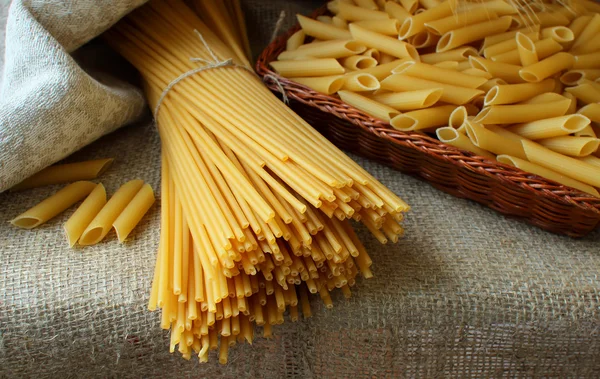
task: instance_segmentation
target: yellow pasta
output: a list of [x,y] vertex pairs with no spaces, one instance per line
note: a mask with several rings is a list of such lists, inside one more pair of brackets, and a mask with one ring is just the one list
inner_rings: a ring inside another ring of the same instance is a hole
[[572,69],[600,69],[600,52],[595,52],[587,54],[579,55],[574,55],[575,62]]
[[600,104],[594,103],[585,106],[579,109],[577,113],[582,115],[588,118],[592,121],[596,123],[600,123]]
[[85,180],[95,179],[104,173],[111,165],[114,159],[108,158],[81,162],[62,164],[50,166],[42,170],[11,188],[12,191],[22,190],[55,184],[59,184]]
[[88,195],[96,186],[96,184],[88,181],[79,181],[68,185],[51,196],[30,209],[11,220],[12,224],[18,227],[26,229],[32,229],[46,222],[59,214]]
[[289,79],[306,86],[316,91],[321,92],[325,94],[332,94],[340,90],[344,86],[345,80],[343,76],[333,75],[335,76],[309,77],[294,77]]
[[372,31],[383,35],[396,36],[398,35],[398,31],[400,26],[400,22],[396,19],[381,19],[377,20],[366,20],[354,22],[353,24]]
[[555,85],[554,79],[547,79],[538,83],[528,83],[505,85],[500,85],[492,87],[487,93],[485,97],[485,106],[494,105],[512,104],[530,99],[537,95],[551,91]]
[[284,51],[278,56],[278,60],[288,60],[311,57],[312,58],[341,58],[362,53],[366,50],[366,46],[355,41],[333,40],[303,45],[295,50],[291,51]]
[[443,88],[434,88],[429,89],[401,92],[394,92],[375,95],[374,94],[373,99],[378,102],[386,105],[398,111],[406,111],[431,107],[440,100],[443,92]]
[[90,223],[106,203],[106,192],[104,187],[101,183],[96,186],[68,220],[64,225],[65,232],[70,247],[73,247]]
[[487,47],[483,49],[483,53],[484,57],[489,59],[494,56],[504,53],[508,52],[513,51],[517,48],[517,35],[521,34],[526,36],[533,41],[538,41],[539,37],[539,33],[537,32],[523,33],[517,32],[514,38],[509,39]]
[[574,59],[572,55],[567,53],[561,52],[523,69],[519,72],[521,77],[528,82],[539,82],[554,74],[555,74],[563,70],[571,68],[574,63]]
[[441,88],[443,92],[440,98],[441,101],[452,104],[459,105],[465,104],[469,102],[479,95],[483,95],[483,91],[475,89],[450,85],[445,83],[441,83],[413,77],[401,74],[394,74],[381,81],[381,88],[387,90],[399,92]]
[[371,48],[369,49],[368,49],[361,55],[373,58],[378,61],[379,61],[380,55],[379,51],[376,49]]
[[472,11],[459,13],[440,19],[429,21],[424,24],[427,30],[440,36],[446,33],[459,28],[489,20],[496,19],[497,15],[493,11],[489,11],[488,9],[481,8]]
[[463,150],[471,152],[479,156],[493,159],[496,157],[487,151],[475,146],[467,136],[458,132],[457,130],[451,127],[444,127],[436,129],[436,135],[440,141]]
[[350,91],[341,90],[337,93],[340,96],[341,100],[374,117],[389,122],[389,120],[399,114],[395,109],[375,100],[363,96]]
[[585,192],[597,197],[600,197],[600,195],[597,190],[593,187],[564,175],[541,166],[519,158],[508,155],[498,155],[496,158],[498,162],[510,165],[539,176],[552,180],[556,182]]
[[595,13],[591,19],[576,38],[570,50],[575,54],[581,54],[590,52],[585,47],[593,38],[597,37],[600,32],[600,13]]
[[376,59],[369,57],[361,55],[352,56],[340,59],[340,63],[346,68],[350,70],[358,70],[370,68],[377,66],[378,63]]
[[376,4],[374,0],[353,0],[359,7],[374,10],[378,10],[379,8],[377,4]]
[[303,30],[299,30],[292,34],[288,39],[286,43],[286,51],[293,51],[298,50],[296,49],[304,44],[305,37],[305,34]]
[[459,29],[455,29],[442,35],[436,47],[436,51],[441,52],[447,51],[467,44],[481,39],[487,36],[492,35],[506,31],[510,26],[513,19],[509,16],[505,16],[494,20],[482,22],[475,24],[463,27]]
[[89,224],[79,239],[80,245],[90,245],[95,244],[102,240],[108,233],[113,223],[129,203],[135,196],[144,184],[142,180],[132,180],[121,186]]
[[539,24],[542,28],[546,27],[555,26],[565,26],[570,24],[570,20],[564,15],[560,13],[556,12],[538,12],[533,16],[536,23]]
[[470,56],[477,56],[477,50],[474,48],[469,46],[467,47],[463,47],[443,52],[439,52],[426,54],[420,56],[422,63],[434,64],[446,61],[455,61],[459,62],[468,60]]
[[562,154],[575,157],[583,157],[591,154],[597,150],[600,140],[590,137],[564,136],[554,137],[535,141],[539,144],[549,149]]
[[398,115],[391,119],[390,123],[395,129],[403,131],[423,130],[446,125],[451,114],[456,107],[452,105],[442,105],[408,112]]
[[452,61],[443,61],[432,65],[438,67],[448,69],[455,71],[458,71],[459,63],[460,62]]
[[492,1],[476,2],[468,2],[466,1],[458,3],[457,11],[460,12],[474,11],[478,9],[483,8],[502,16],[507,15],[511,15],[519,13],[515,5],[502,0],[490,0]]
[[570,98],[556,101],[543,103],[531,104],[499,105],[493,105],[482,109],[480,113],[475,118],[475,122],[483,124],[509,124],[530,122],[542,119],[556,117],[564,115],[567,111],[571,102]]
[[370,74],[365,74],[361,74],[350,76],[345,79],[344,84],[342,88],[346,90],[358,92],[371,91],[377,90],[380,88],[380,84],[376,77]]
[[583,161],[553,151],[531,141],[523,140],[522,144],[525,154],[525,159],[531,162],[552,170],[556,172],[595,187],[600,187],[600,168]]
[[[534,49],[537,55],[538,59],[543,59],[550,56],[563,50],[563,46],[551,38],[547,38],[542,40],[534,42]],[[510,64],[520,64],[520,58],[518,50],[514,50],[510,51],[490,57],[493,61]]]
[[452,15],[458,1],[454,0],[448,0],[435,7],[413,16],[404,20],[399,31],[399,39],[406,39],[426,29],[425,23],[428,22],[444,18]]
[[305,34],[322,40],[348,40],[352,38],[349,31],[339,28],[333,25],[327,24],[301,15],[297,15],[297,18]]
[[332,25],[342,29],[347,29],[348,25],[347,21],[340,17],[336,16],[335,16],[333,17],[332,18]]
[[392,70],[392,73],[397,74],[402,74],[432,81],[436,81],[460,87],[477,88],[487,81],[485,78],[473,76],[431,65],[425,63],[408,61],[409,62],[404,62]]
[[123,242],[151,207],[155,201],[154,194],[152,189],[149,184],[145,184],[138,192],[124,209],[113,223],[112,225],[116,231],[119,242]]
[[489,129],[478,123],[468,120],[465,123],[467,135],[474,145],[484,150],[488,151],[497,155],[502,154],[506,154],[525,159],[525,154],[519,140],[507,137]]
[[592,84],[587,83],[583,83],[573,87],[569,87],[565,89],[565,91],[575,96],[579,100],[585,104],[596,103],[600,102],[600,90],[596,89]]
[[345,69],[335,58],[323,58],[321,59],[293,60],[283,61],[273,61],[269,63],[277,73],[286,77],[312,77],[338,75],[345,74]]
[[512,132],[520,135],[528,139],[535,140],[568,135],[579,132],[588,126],[589,126],[590,120],[585,116],[577,114],[570,114],[570,115],[538,120],[526,123],[514,125],[507,129]]
[[[403,22],[406,19],[412,16],[411,12],[410,12],[401,5],[395,2],[391,1],[386,1],[385,6],[385,10],[391,18],[398,20],[399,22]],[[413,4],[418,5],[416,1]]]
[[385,19],[389,19],[389,15],[387,13],[379,11],[380,10],[367,9],[347,3],[340,3],[338,16],[346,20],[351,21],[370,20]]
[[572,30],[566,27],[562,26],[554,26],[552,27],[545,28],[540,31],[543,38],[551,38],[559,43],[564,44],[569,42],[574,41],[575,36]]
[[523,67],[529,66],[533,64],[538,62],[538,57],[537,52],[535,46],[533,42],[530,38],[525,35],[521,33],[517,33],[516,38],[517,46],[517,50],[520,58],[520,62]]
[[419,1],[417,0],[399,0],[400,3],[405,10],[411,14],[414,14],[417,10],[419,6]]
[[436,45],[439,40],[439,36],[435,35],[428,31],[423,31],[413,36],[409,37],[408,42],[417,48],[424,48]]
[[530,25],[524,28],[509,31],[491,36],[485,37],[485,38],[480,49],[483,51],[487,48],[500,43],[510,40],[514,40],[515,36],[519,32],[527,34],[536,34],[540,31],[539,25],[535,24],[536,25]]
[[391,62],[382,64],[381,63],[375,67],[364,69],[359,70],[352,72],[346,74],[346,77],[362,74],[368,74],[372,75],[378,79],[378,80],[382,80],[391,75],[392,69],[398,66],[398,65],[403,62],[407,59],[401,59],[399,60],[395,60]]
[[355,24],[350,24],[349,29],[354,39],[355,40],[371,48],[377,49],[381,52],[400,58],[410,58],[419,61],[419,56],[417,50],[411,45],[395,38],[377,33]]
[[520,77],[519,72],[521,70],[521,66],[497,62],[479,57],[473,56],[469,56],[469,62],[472,67],[480,69],[490,73],[495,77],[504,80],[508,83],[513,84],[518,83],[522,83],[523,79]]

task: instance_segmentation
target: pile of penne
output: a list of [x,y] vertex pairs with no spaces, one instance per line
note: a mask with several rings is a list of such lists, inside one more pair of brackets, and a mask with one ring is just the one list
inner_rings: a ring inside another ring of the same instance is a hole
[[271,65],[279,74],[325,94],[336,94],[345,102],[375,117],[389,122],[392,127],[402,131],[435,132],[441,141],[467,151],[517,167],[595,196],[600,196],[596,188],[600,186],[600,161],[598,157],[600,108],[600,5],[590,0],[573,0],[566,2],[523,1],[407,0],[392,1],[358,0],[335,0],[328,3],[329,15],[312,19],[298,15],[301,29],[288,39],[286,48]]
[[78,243],[83,246],[95,244],[103,240],[113,227],[121,243],[126,239],[155,201],[153,190],[149,184],[144,184],[143,180],[133,180],[122,185],[114,195],[107,201],[106,190],[102,183],[97,184],[86,180],[94,179],[103,173],[112,162],[112,158],[50,166],[15,186],[11,190],[20,190],[54,184],[73,182],[12,220],[13,225],[27,229],[32,229],[39,226],[60,214],[78,202],[84,200],[64,225],[64,230],[70,247]]

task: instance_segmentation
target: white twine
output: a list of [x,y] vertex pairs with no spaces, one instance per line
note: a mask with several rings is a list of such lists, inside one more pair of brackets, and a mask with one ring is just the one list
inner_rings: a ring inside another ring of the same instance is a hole
[[[272,74],[268,74],[263,76],[263,81],[265,84],[267,79],[270,79],[277,86],[279,91],[282,95],[282,101],[287,105],[289,105],[289,99],[287,95],[284,87],[280,81],[278,77]],[[286,13],[282,10],[276,23],[273,32],[271,36],[270,43],[272,43],[277,37],[282,27],[286,17]]]

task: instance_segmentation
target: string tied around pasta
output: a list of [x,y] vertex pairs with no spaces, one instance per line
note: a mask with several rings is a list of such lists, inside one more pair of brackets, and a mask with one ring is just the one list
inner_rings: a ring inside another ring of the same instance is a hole
[[[276,75],[270,74],[264,75],[262,80],[265,84],[270,79],[277,87],[282,96],[282,101],[287,105],[289,105],[289,99],[287,95],[284,87],[279,79]],[[286,17],[286,11],[282,10],[277,20],[275,25],[270,39],[271,44],[277,37],[282,27]]]

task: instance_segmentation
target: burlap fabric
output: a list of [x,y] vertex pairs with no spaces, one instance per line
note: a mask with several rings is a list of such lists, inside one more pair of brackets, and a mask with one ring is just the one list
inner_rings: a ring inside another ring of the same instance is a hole
[[[159,314],[147,311],[146,304],[159,232],[159,206],[155,206],[125,245],[119,245],[114,235],[95,247],[69,250],[60,227],[72,211],[33,231],[16,230],[7,221],[52,192],[56,187],[0,195],[0,377],[161,377],[287,378],[504,377],[573,377],[592,378],[600,376],[600,284],[597,277],[600,270],[599,231],[582,240],[553,235],[517,221],[510,220],[476,204],[441,193],[424,183],[353,155],[357,161],[412,205],[412,211],[405,223],[407,236],[397,245],[380,246],[362,227],[359,231],[374,260],[375,279],[359,281],[350,301],[336,294],[334,310],[326,310],[317,297],[312,300],[314,317],[274,328],[275,339],[257,339],[253,346],[236,346],[230,353],[230,364],[188,362],[167,353],[168,333],[159,329]],[[110,192],[128,179],[141,178],[159,189],[159,139],[147,120],[111,133],[69,158],[74,161],[102,157],[115,157],[115,166],[101,178]],[[245,2],[251,26],[262,25],[260,30],[253,28],[253,38],[264,45],[281,7],[293,5],[279,1],[260,4],[258,0]],[[308,2],[296,2],[294,6],[314,7]]]

